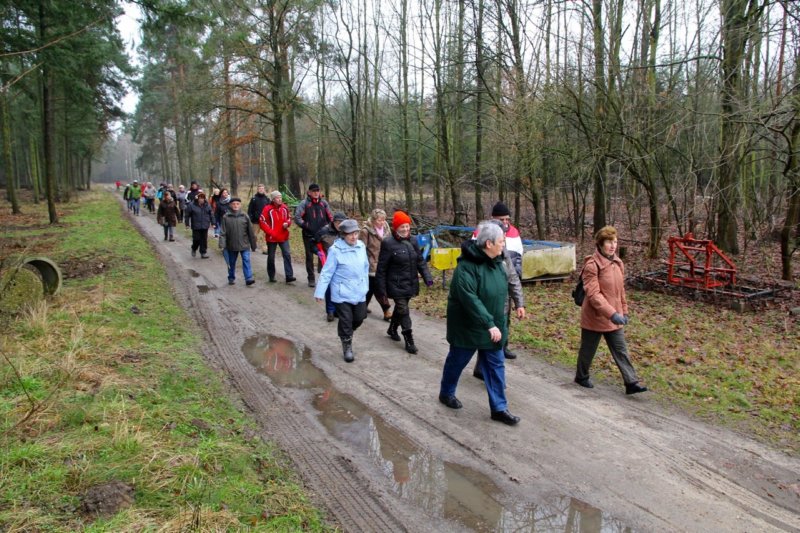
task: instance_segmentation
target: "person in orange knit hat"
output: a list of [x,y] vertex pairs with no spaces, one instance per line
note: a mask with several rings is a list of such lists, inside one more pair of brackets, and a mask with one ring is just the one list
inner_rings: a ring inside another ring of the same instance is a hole
[[392,234],[382,241],[376,272],[377,294],[394,299],[395,306],[387,333],[392,340],[399,341],[398,327],[402,326],[402,332],[405,342],[405,350],[414,355],[418,351],[413,338],[409,304],[411,299],[419,294],[419,275],[421,275],[428,287],[433,286],[433,281],[416,240],[411,238],[411,218],[404,211],[395,211],[392,221]]

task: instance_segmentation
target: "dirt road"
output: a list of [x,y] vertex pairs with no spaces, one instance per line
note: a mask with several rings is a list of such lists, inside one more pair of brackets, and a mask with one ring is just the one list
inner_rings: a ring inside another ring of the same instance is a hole
[[453,412],[436,401],[446,347],[443,322],[415,314],[414,329],[420,353],[412,357],[388,337],[377,306],[354,338],[355,363],[343,362],[335,323],[327,323],[304,280],[303,258],[294,258],[298,283],[285,285],[278,258],[279,283],[266,283],[266,255],[252,254],[257,284],[246,288],[239,267],[237,285],[227,286],[225,265],[213,238],[211,259],[191,258],[187,234],[180,225],[175,243],[167,243],[152,214],[131,219],[162,257],[179,298],[207,335],[206,357],[227,375],[244,402],[252,409],[266,437],[275,440],[289,455],[317,500],[344,531],[614,531],[627,527],[641,531],[800,531],[800,461],[730,432],[658,408],[651,393],[626,398],[620,386],[583,389],[572,384],[572,372],[543,363],[528,353],[507,364],[509,409],[523,420],[513,428],[490,421],[485,386],[465,372],[457,392],[465,407]]

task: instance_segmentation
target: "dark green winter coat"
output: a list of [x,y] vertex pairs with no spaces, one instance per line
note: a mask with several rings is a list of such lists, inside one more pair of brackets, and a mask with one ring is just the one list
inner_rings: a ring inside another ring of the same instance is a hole
[[[452,345],[463,348],[498,350],[503,346],[508,334],[505,307],[508,296],[508,281],[501,256],[491,259],[473,241],[462,248],[462,254],[453,275],[448,296],[447,315],[447,341]],[[488,330],[497,326],[502,332],[501,342],[493,343]]]
[[219,248],[239,252],[249,249],[255,251],[257,247],[255,233],[247,215],[242,210],[234,211],[232,209],[225,213],[220,224],[221,228],[221,232],[219,238]]

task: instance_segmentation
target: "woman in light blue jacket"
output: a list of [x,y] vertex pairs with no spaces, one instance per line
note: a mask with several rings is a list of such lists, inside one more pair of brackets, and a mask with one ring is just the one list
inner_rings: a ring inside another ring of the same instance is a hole
[[329,285],[331,289],[331,300],[335,305],[338,318],[338,334],[342,343],[344,361],[351,363],[354,359],[352,344],[353,333],[362,323],[367,316],[366,296],[369,284],[369,263],[364,243],[358,239],[359,233],[359,225],[355,220],[346,219],[339,226],[340,238],[329,248],[327,258],[316,286],[314,297],[319,302],[324,301],[325,293]]

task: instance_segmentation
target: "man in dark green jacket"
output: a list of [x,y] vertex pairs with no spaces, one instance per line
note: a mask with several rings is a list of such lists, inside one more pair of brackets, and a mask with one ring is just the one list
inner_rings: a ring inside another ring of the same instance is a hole
[[520,419],[508,412],[505,394],[505,380],[503,347],[507,336],[507,316],[505,312],[505,305],[508,295],[508,283],[502,257],[505,241],[503,230],[493,222],[483,222],[478,227],[476,239],[464,248],[451,282],[447,310],[447,337],[450,347],[444,366],[439,395],[440,402],[453,409],[461,408],[462,404],[455,396],[458,381],[462,372],[476,351],[482,356],[480,360],[489,399],[491,419],[510,425],[516,425]]
[[229,203],[230,209],[222,216],[220,225],[221,229],[219,240],[219,247],[222,251],[228,268],[228,284],[232,286],[235,282],[235,269],[238,256],[241,255],[244,276],[247,286],[251,286],[255,283],[250,262],[250,250],[255,251],[257,247],[255,233],[247,215],[241,211],[241,200],[237,198],[232,198]]

